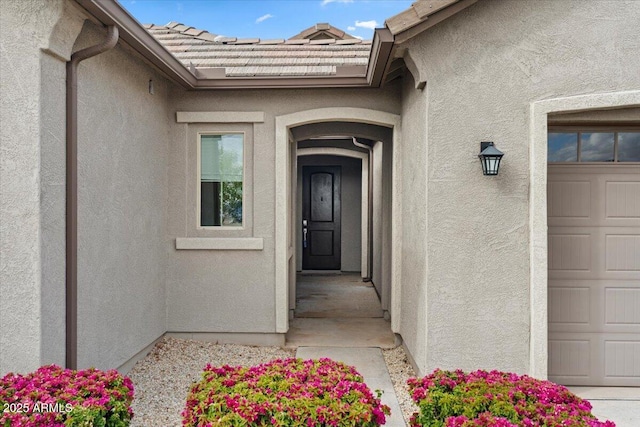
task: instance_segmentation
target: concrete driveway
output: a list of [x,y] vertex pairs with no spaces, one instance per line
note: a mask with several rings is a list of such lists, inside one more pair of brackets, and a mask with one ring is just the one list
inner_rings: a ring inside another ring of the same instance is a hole
[[592,412],[600,421],[609,420],[615,422],[617,427],[636,427],[640,426],[640,388],[636,387],[568,387],[572,392],[584,399],[588,400],[593,406]]

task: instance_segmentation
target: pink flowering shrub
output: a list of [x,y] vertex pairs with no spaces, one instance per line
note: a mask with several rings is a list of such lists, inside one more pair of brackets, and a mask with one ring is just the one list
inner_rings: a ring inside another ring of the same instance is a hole
[[193,385],[183,414],[183,426],[200,427],[245,426],[249,427],[268,426],[304,427],[327,426],[377,427],[386,423],[385,415],[390,415],[390,409],[374,396],[354,368],[329,359],[307,360],[290,358],[250,367],[232,367],[227,365],[220,367],[206,366],[201,381]]
[[105,371],[90,369],[77,371],[64,369],[55,365],[41,367],[36,371],[27,375],[6,374],[0,381],[0,427],[124,427],[128,426],[133,414],[130,407],[133,397],[133,386],[129,378],[121,376],[116,370]]
[[419,405],[419,413],[414,413],[411,422],[411,426],[460,427],[490,426],[495,427],[541,426],[552,427],[568,426],[577,427],[616,427],[612,421],[600,422],[592,415],[590,403],[574,395],[566,388],[548,381],[537,380],[531,377],[495,371],[488,372],[481,370],[467,374],[459,370],[453,371],[436,370],[432,374],[420,379],[412,378],[407,381],[412,398]]

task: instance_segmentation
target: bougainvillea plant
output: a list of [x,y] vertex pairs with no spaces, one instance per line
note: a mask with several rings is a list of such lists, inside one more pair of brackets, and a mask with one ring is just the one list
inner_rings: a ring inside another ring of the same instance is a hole
[[363,381],[362,376],[352,367],[330,359],[308,360],[290,358],[250,367],[232,367],[227,365],[220,367],[206,366],[200,382],[194,384],[188,397],[186,407],[182,414],[184,426],[199,427],[245,426],[249,427],[268,426],[305,427],[325,426],[340,427],[376,427],[384,424],[391,410],[380,402],[380,393],[375,397]]
[[573,394],[566,388],[548,381],[537,380],[528,376],[496,371],[489,372],[481,370],[469,373],[458,370],[454,371],[435,370],[432,374],[420,379],[412,378],[407,381],[412,398],[419,407],[419,412],[412,414],[411,426],[454,427],[475,427],[479,426],[504,427],[535,426],[558,427],[562,426],[583,427],[616,427],[612,421],[600,422],[591,413],[591,404]]
[[0,426],[5,427],[124,427],[128,426],[133,415],[130,405],[133,399],[133,386],[129,378],[121,376],[116,370],[102,371],[93,368],[79,371],[64,369],[55,365],[40,367],[36,372],[25,375],[7,374],[0,381]]

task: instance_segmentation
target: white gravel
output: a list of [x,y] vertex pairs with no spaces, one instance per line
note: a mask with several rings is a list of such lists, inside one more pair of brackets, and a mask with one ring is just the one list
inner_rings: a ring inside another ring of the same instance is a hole
[[218,367],[227,364],[232,366],[243,365],[249,366],[267,362],[273,359],[295,357],[295,351],[273,347],[259,347],[214,343],[165,337],[146,357],[137,363],[128,375],[134,383],[135,397],[132,406],[134,417],[130,427],[162,427],[181,426],[181,412],[185,407],[187,395],[193,382],[200,380],[200,375],[208,363]]
[[[295,357],[295,350],[275,347],[260,347],[226,344],[219,344],[165,337],[146,357],[137,363],[128,375],[134,383],[135,396],[132,408],[135,414],[130,427],[181,426],[181,412],[184,408],[188,392],[192,383],[198,381],[205,366],[209,363],[216,366],[227,365],[255,365],[279,358]],[[415,374],[410,365],[402,348],[382,351],[404,416],[407,423],[415,409],[406,388],[406,379]]]
[[417,412],[418,408],[412,400],[408,391],[407,380],[411,377],[415,377],[415,371],[409,362],[402,346],[391,349],[384,349],[383,354],[394,388],[396,396],[403,413],[406,424],[409,425],[409,421],[414,412]]

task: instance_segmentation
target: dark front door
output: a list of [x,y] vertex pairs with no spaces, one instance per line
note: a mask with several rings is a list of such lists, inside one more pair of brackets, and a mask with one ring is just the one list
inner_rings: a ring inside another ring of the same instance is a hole
[[302,194],[303,200],[302,212],[303,224],[301,224],[303,231],[303,258],[302,269],[307,270],[340,270],[341,263],[341,166],[303,166],[303,190]]

